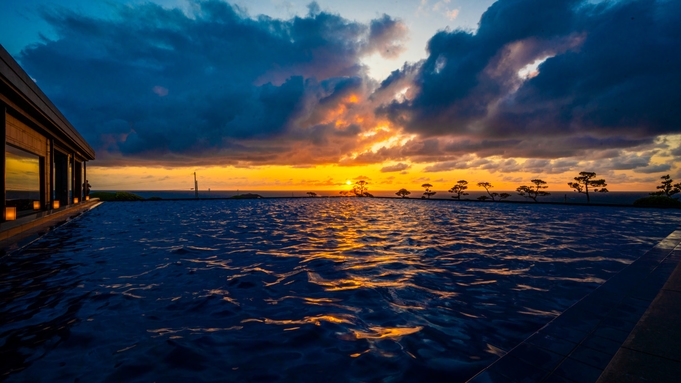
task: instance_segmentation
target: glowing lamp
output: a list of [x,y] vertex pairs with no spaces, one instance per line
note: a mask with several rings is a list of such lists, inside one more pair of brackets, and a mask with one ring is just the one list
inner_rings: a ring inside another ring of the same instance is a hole
[[73,203],[76,204],[80,203],[79,202],[79,199],[74,197],[73,199]]
[[36,210],[40,210],[41,208],[41,206],[40,201],[33,201],[33,209]]
[[87,195],[85,198],[86,201],[89,201],[90,199],[89,195],[88,197]]
[[60,201],[58,200],[54,200],[53,203],[53,209],[59,209],[60,207]]
[[6,221],[11,221],[16,220],[16,207],[6,207],[5,218]]

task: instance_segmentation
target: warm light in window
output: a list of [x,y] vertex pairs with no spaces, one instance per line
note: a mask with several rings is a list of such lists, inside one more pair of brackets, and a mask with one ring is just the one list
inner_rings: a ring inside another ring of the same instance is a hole
[[33,209],[35,210],[39,210],[41,209],[40,202],[41,201],[33,201]]
[[73,202],[74,204],[78,204],[79,202],[79,198],[73,198]]
[[59,209],[60,207],[60,201],[56,200],[54,201],[53,202],[53,209]]
[[86,201],[89,201],[90,199],[89,195],[88,197],[87,195],[85,198]]
[[16,220],[16,207],[6,207],[5,218],[6,221],[9,221]]

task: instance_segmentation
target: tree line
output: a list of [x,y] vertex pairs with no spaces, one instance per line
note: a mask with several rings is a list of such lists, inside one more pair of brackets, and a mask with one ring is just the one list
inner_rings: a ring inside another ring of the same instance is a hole
[[[580,172],[578,177],[574,177],[574,182],[568,182],[568,186],[574,189],[575,192],[586,194],[587,202],[590,203],[590,193],[603,193],[608,192],[606,181],[603,179],[596,179],[596,172]],[[538,203],[538,198],[550,195],[550,193],[544,190],[548,188],[546,181],[539,179],[532,179],[530,185],[524,185],[517,187],[516,192],[521,196],[532,200]],[[504,200],[512,196],[508,193],[498,193],[490,191],[494,186],[489,182],[478,182],[477,187],[484,188],[488,195],[483,195],[476,199],[483,201],[489,200],[493,201]],[[464,180],[460,180],[447,192],[455,194],[451,197],[460,200],[462,196],[470,195],[466,191],[468,188],[468,181]],[[429,198],[437,193],[432,190],[433,185],[426,183],[421,185],[425,190],[422,198]],[[405,198],[412,193],[403,188],[395,194],[401,197]]]
[[[661,185],[655,187],[658,191],[650,193],[650,197],[637,200],[634,204],[642,206],[681,206],[681,202],[671,196],[681,193],[681,183],[674,183],[669,174],[668,174],[661,177]],[[574,181],[566,183],[576,192],[585,195],[588,203],[590,203],[591,193],[609,193],[605,179],[597,179],[596,172],[580,172],[578,176],[574,177]],[[537,202],[540,197],[549,196],[547,182],[540,179],[532,179],[529,185],[523,185],[516,188],[518,195]],[[489,182],[478,182],[477,186],[484,189],[488,193],[476,199],[483,201],[502,201],[512,196],[508,193],[498,193],[490,191],[494,186]],[[341,196],[374,197],[368,190],[369,183],[364,180],[358,180],[351,191],[340,191]],[[462,196],[468,195],[468,180],[459,180],[448,192],[453,193],[452,198],[460,200]],[[433,184],[425,183],[420,186],[424,188],[423,197],[428,199],[438,193],[432,190]],[[412,193],[403,187],[394,194],[403,198],[407,198]],[[308,192],[309,197],[315,197],[316,193]]]

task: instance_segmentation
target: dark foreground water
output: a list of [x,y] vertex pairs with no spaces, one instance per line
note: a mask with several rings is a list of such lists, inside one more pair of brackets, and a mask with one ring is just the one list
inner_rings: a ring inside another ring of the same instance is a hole
[[200,382],[321,382],[463,382],[645,252],[681,224],[681,213],[656,210],[491,204],[462,204],[414,200],[311,199],[307,200],[251,200],[107,203],[54,231],[24,251],[0,259],[0,378],[13,382]]

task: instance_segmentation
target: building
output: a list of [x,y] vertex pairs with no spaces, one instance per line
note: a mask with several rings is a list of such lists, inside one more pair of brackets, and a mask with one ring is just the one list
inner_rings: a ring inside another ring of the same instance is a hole
[[84,201],[83,184],[86,179],[86,162],[95,159],[95,152],[5,49],[0,44],[0,135],[3,139],[5,150],[1,162],[0,190],[3,194],[1,209],[3,221],[9,220],[38,211],[47,211],[64,208]]

